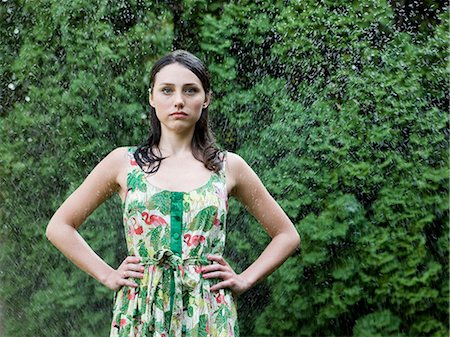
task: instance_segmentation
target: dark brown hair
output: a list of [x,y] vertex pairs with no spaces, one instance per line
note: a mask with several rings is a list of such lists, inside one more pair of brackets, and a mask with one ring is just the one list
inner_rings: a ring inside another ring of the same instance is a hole
[[[214,137],[208,122],[208,107],[202,109],[201,115],[195,126],[192,142],[192,152],[194,157],[203,163],[206,168],[217,173],[222,167],[223,156],[216,145]],[[149,114],[150,120],[150,134],[147,142],[139,146],[134,153],[134,157],[140,167],[147,173],[151,174],[157,172],[164,157],[162,157],[158,147],[161,135],[161,125],[158,119],[154,108],[151,105]],[[188,52],[183,50],[176,50],[166,55],[160,59],[153,65],[150,75],[150,88],[153,87],[156,74],[164,67],[174,63],[178,63],[190,70],[199,78],[206,94],[211,92],[210,78],[207,69],[200,59]],[[149,168],[146,172],[144,169],[145,165]]]

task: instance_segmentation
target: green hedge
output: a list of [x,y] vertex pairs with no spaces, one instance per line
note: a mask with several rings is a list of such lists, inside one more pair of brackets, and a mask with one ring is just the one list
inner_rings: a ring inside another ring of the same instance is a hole
[[[0,9],[1,42],[0,173],[1,301],[4,305],[3,330],[4,336],[99,336],[109,334],[113,294],[74,266],[45,239],[45,227],[56,208],[78,186],[97,162],[115,147],[141,143],[148,134],[147,107],[148,71],[155,60],[173,48],[188,48],[208,63],[213,79],[212,125],[221,146],[243,155],[292,220],[302,237],[302,248],[275,273],[238,300],[242,336],[440,336],[449,334],[448,245],[448,98],[446,94],[448,75],[448,10],[431,19],[414,15],[414,25],[402,30],[406,23],[399,24],[399,2],[392,6],[388,2],[308,1],[183,1],[177,2],[123,1],[76,1],[7,1]],[[115,197],[100,207],[81,229],[82,236],[109,263],[116,267],[125,254],[119,199]],[[227,256],[238,271],[243,269],[256,258],[270,239],[239,204],[231,202]],[[430,8],[437,13],[438,3],[430,2]]]
[[[302,237],[302,254],[293,258],[268,279],[270,297],[257,299],[266,288],[250,292],[242,309],[246,334],[271,336],[289,336],[294,335],[439,336],[448,334],[448,132],[447,98],[443,90],[447,85],[448,20],[441,14],[442,23],[426,33],[412,34],[396,30],[393,10],[385,1],[369,2],[364,6],[346,2],[324,2],[321,6],[303,1],[297,5],[285,6],[265,2],[225,6],[222,16],[206,16],[200,19],[200,50],[212,65],[218,96],[214,110],[226,116],[227,133],[221,138],[251,163],[269,189],[295,223]],[[242,267],[262,250],[266,240],[258,226],[242,212],[236,214],[237,220],[246,219],[236,230],[248,232],[244,244],[240,233],[231,236],[233,246],[240,248],[239,253],[252,258],[244,260]]]
[[[11,102],[2,113],[0,137],[3,141],[0,148],[2,187],[2,249],[1,260],[2,270],[9,270],[12,265],[14,273],[2,272],[2,297],[5,305],[4,320],[4,334],[9,337],[18,336],[103,336],[109,333],[113,299],[111,291],[73,266],[45,237],[45,228],[51,216],[61,203],[81,182],[98,161],[115,147],[140,143],[148,135],[148,124],[145,117],[148,85],[148,71],[154,61],[171,48],[172,32],[171,15],[167,8],[149,3],[143,8],[135,4],[130,9],[134,14],[133,26],[122,26],[124,8],[116,8],[103,2],[81,1],[42,1],[30,2],[18,1],[1,6],[11,8],[12,13],[3,12],[1,23],[7,37],[16,39],[9,42],[8,59],[4,60],[1,69],[2,83],[13,83],[15,90],[5,90],[6,102]],[[81,233],[92,247],[110,264],[118,266],[118,262],[126,254],[121,219],[119,198],[117,196],[97,210],[81,229]]]

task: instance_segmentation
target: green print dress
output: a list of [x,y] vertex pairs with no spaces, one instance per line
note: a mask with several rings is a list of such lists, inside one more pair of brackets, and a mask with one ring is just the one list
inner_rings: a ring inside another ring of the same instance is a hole
[[182,337],[222,337],[239,336],[235,298],[229,288],[211,292],[210,287],[221,280],[203,279],[200,268],[212,262],[206,259],[208,254],[223,255],[225,242],[225,227],[228,204],[224,168],[217,173],[213,173],[206,184],[189,192],[176,192],[161,189],[149,183],[144,172],[134,160],[135,147],[129,147],[128,151],[129,165],[127,179],[128,190],[123,206],[123,220],[128,250],[128,254],[140,257],[145,267],[143,279],[134,279],[139,286],[136,288],[124,286],[115,293],[110,337]]

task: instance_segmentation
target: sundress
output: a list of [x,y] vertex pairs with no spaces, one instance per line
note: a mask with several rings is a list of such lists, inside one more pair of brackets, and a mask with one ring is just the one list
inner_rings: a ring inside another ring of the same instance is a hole
[[207,336],[220,337],[239,336],[236,305],[236,298],[229,288],[211,292],[209,287],[223,280],[219,279],[203,279],[201,271],[201,267],[212,263],[206,258],[210,254],[223,256],[225,241],[225,229],[228,206],[227,191],[225,181],[225,159],[223,167],[219,172],[213,173],[206,184],[189,192],[180,192],[165,190],[149,183],[144,172],[134,159],[135,147],[128,147],[127,193],[123,204],[123,219],[128,255],[140,257],[145,268],[143,279],[132,278],[138,284],[138,288],[123,286],[114,294],[113,315],[110,337],[144,337],[148,336],[169,337],[203,337]]

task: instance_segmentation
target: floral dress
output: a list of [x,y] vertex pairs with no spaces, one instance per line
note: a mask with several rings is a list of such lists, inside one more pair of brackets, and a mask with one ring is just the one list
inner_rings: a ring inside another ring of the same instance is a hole
[[143,279],[133,279],[138,284],[137,288],[123,286],[114,295],[113,317],[110,337],[143,337],[147,336],[170,337],[204,337],[208,336],[221,337],[239,336],[235,298],[229,288],[211,292],[210,287],[222,280],[203,279],[201,272],[201,266],[212,263],[206,258],[208,254],[223,255],[225,242],[225,229],[227,210],[227,191],[225,183],[225,168],[212,175],[206,184],[189,192],[179,192],[164,190],[149,183],[144,172],[136,162],[133,155],[137,147],[129,147],[128,154],[127,192],[123,206],[123,221],[129,255],[140,257],[145,268]]

